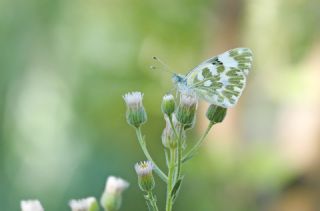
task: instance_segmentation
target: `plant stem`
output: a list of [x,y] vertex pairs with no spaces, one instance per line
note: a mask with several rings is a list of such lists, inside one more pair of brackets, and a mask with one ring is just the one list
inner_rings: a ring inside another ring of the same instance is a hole
[[154,170],[157,174],[163,181],[167,183],[168,182],[168,178],[163,172],[156,164],[153,160],[147,149],[146,144],[142,135],[141,128],[139,127],[137,128],[136,129],[136,134],[141,148],[145,155],[148,160],[152,162],[154,166]]
[[147,191],[148,197],[148,199],[151,206],[153,210],[154,211],[159,211],[158,207],[157,206],[156,199],[152,192],[153,191],[149,191],[148,193]]
[[181,171],[182,155],[182,135],[184,127],[182,124],[179,129],[178,141],[177,154],[178,156],[177,161],[177,165],[176,176],[175,181],[178,181],[180,177]]
[[175,163],[176,158],[175,154],[176,155],[175,151],[177,151],[173,148],[170,148],[170,159],[168,173],[167,193],[166,204],[166,211],[170,211],[172,210],[173,200],[172,192],[174,179]]
[[171,114],[168,118],[169,118],[169,120],[171,127],[173,130],[176,137],[178,137],[178,136],[177,132],[173,123],[172,116]]
[[187,152],[183,158],[182,157],[182,162],[185,162],[186,161],[193,156],[197,152],[204,140],[208,134],[210,130],[214,124],[215,123],[210,122],[206,130],[202,136],[199,140],[188,153]]

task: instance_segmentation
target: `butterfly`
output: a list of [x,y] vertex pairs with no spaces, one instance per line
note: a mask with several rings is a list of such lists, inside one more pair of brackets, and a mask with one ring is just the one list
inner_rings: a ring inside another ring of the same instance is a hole
[[251,50],[247,48],[235,48],[207,60],[203,62],[191,70],[187,75],[175,74],[173,75],[172,80],[180,93],[191,93],[208,102],[225,108],[230,108],[236,105],[245,87],[247,77],[252,65],[253,56]]

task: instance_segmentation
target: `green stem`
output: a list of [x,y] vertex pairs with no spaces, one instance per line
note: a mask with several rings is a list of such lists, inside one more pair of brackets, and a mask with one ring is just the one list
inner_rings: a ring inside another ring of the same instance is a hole
[[175,155],[176,155],[175,151],[177,151],[173,148],[170,148],[170,159],[169,166],[168,177],[167,190],[166,207],[166,211],[170,211],[172,210],[173,200],[172,192],[174,179],[175,162],[176,158]]
[[167,183],[168,179],[168,178],[163,172],[156,164],[153,160],[147,149],[145,141],[144,141],[140,127],[136,128],[136,134],[141,148],[145,155],[148,160],[152,162],[154,166],[154,170],[163,181]]
[[199,140],[188,153],[187,152],[183,158],[182,157],[182,162],[185,162],[186,161],[193,156],[194,156],[194,155],[199,149],[204,140],[208,134],[210,130],[214,124],[215,123],[210,122],[206,130],[202,136]]
[[154,211],[159,211],[158,207],[157,206],[156,199],[152,192],[153,191],[149,191],[148,193],[147,191],[148,197],[148,199],[151,206],[153,210]]
[[176,176],[175,181],[178,181],[180,177],[181,171],[182,155],[182,135],[184,127],[182,124],[179,129],[178,141],[177,154],[178,156],[177,161],[177,165]]
[[176,137],[178,137],[178,136],[177,132],[173,123],[172,116],[171,114],[170,116],[168,116],[171,127],[173,130]]

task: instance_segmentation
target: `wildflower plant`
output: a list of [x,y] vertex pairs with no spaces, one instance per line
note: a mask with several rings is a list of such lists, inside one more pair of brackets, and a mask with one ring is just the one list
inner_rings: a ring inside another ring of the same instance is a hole
[[[147,119],[147,115],[142,103],[143,95],[141,92],[133,92],[125,94],[124,97],[127,107],[127,122],[135,128],[138,141],[148,161],[137,165],[136,170],[138,175],[140,188],[144,191],[149,193],[145,196],[148,205],[151,204],[154,206],[148,206],[150,211],[154,210],[157,211],[156,199],[152,193],[154,184],[148,190],[142,187],[142,169],[147,170],[151,174],[152,170],[147,167],[152,166],[155,172],[163,181],[167,185],[166,200],[166,211],[171,211],[173,204],[179,193],[184,176],[182,170],[183,164],[193,157],[198,150],[208,134],[210,130],[214,125],[223,121],[226,115],[227,109],[236,105],[245,87],[248,74],[251,67],[253,58],[252,51],[248,48],[235,48],[213,57],[201,63],[185,75],[173,73],[172,80],[179,94],[179,100],[177,103],[173,95],[168,94],[163,97],[161,108],[166,124],[161,139],[164,147],[167,164],[167,169],[166,173],[158,167],[152,158],[147,148],[145,139],[141,130],[141,125],[145,123]],[[207,128],[203,134],[192,148],[187,151],[186,144],[186,131],[194,127],[196,119],[196,113],[199,97],[211,104],[206,113],[209,123]],[[153,58],[159,62],[168,69],[166,65],[157,58]],[[152,195],[152,197],[147,196]]]
[[194,127],[196,120],[196,113],[198,104],[198,100],[197,96],[191,93],[180,93],[177,101],[172,94],[165,95],[162,100],[161,109],[166,124],[161,136],[161,138],[165,153],[167,170],[161,170],[151,156],[147,148],[145,137],[142,133],[141,127],[146,121],[146,111],[143,105],[143,93],[139,92],[132,92],[124,95],[124,99],[127,107],[127,121],[135,130],[139,144],[147,159],[147,161],[140,162],[135,165],[135,169],[138,177],[138,183],[140,188],[145,194],[145,198],[150,211],[158,211],[156,196],[154,192],[155,184],[153,176],[153,171],[163,181],[167,188],[166,195],[166,211],[171,211],[174,203],[179,193],[184,176],[183,173],[183,164],[193,157],[200,147],[205,138],[208,134],[213,125],[222,122],[226,115],[227,109],[216,105],[210,105],[206,113],[209,123],[207,128],[204,133],[192,147],[187,149],[186,145],[187,141],[186,131],[190,130]]
[[[232,49],[205,61],[190,71],[187,75],[173,74],[172,78],[179,94],[177,100],[172,94],[168,94],[163,97],[161,108],[164,118],[166,124],[161,136],[162,143],[164,148],[167,170],[163,171],[152,158],[147,148],[146,140],[142,133],[141,126],[147,122],[147,114],[143,104],[143,93],[139,92],[130,92],[124,95],[123,98],[127,106],[126,117],[128,124],[132,126],[135,130],[139,144],[147,160],[137,163],[134,167],[138,177],[138,182],[140,189],[144,192],[149,211],[158,211],[157,200],[154,191],[156,185],[153,175],[153,171],[163,181],[167,189],[165,211],[171,211],[174,203],[178,195],[184,178],[182,166],[195,155],[211,129],[214,125],[223,121],[227,113],[227,109],[235,106],[245,88],[247,76],[252,65],[253,56],[251,50],[247,48]],[[129,187],[129,183],[121,178],[110,176],[107,180],[105,189],[100,200],[100,204],[105,211],[119,211],[122,200],[122,192]],[[187,148],[187,140],[186,131],[194,127],[196,120],[196,114],[198,103],[198,97],[210,103],[206,113],[206,116],[209,121],[207,128],[197,142],[192,147]],[[99,206],[95,197],[89,197],[84,199],[70,201],[69,205],[72,211],[99,211]],[[38,200],[29,200],[27,201],[21,201],[21,211],[45,211]],[[157,57],[155,59],[162,63]]]

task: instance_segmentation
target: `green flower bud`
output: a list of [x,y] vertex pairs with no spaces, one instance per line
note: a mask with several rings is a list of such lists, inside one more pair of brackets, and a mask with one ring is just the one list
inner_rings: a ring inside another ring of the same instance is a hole
[[[163,131],[162,136],[162,144],[167,148],[175,148],[177,145],[177,138],[175,133],[172,127],[168,116],[165,116],[166,126]],[[175,115],[172,115],[172,121],[174,126],[177,132],[178,124],[179,124],[176,119]]]
[[186,129],[193,127],[194,124],[196,111],[198,102],[196,96],[193,95],[181,94],[180,101],[176,114],[177,119],[184,127]]
[[124,180],[123,179],[112,176],[109,176],[107,180],[105,190],[103,194],[102,195],[100,202],[101,206],[106,210],[104,211],[115,211],[119,210],[121,205],[122,199],[122,192],[129,187],[129,183]]
[[208,109],[206,113],[206,115],[210,122],[214,124],[219,123],[223,121],[226,115],[227,109],[213,104],[211,104]]
[[171,115],[175,110],[175,102],[174,98],[172,94],[168,94],[164,96],[163,99],[161,107],[163,113],[169,116],[171,116]]
[[140,125],[145,123],[147,120],[147,115],[144,108],[142,103],[143,95],[141,92],[132,92],[124,95],[123,97],[126,103],[127,107],[126,117],[127,119],[128,124],[129,124],[137,128],[141,126]]
[[153,169],[153,165],[151,161],[145,161],[135,164],[135,170],[138,176],[138,183],[141,190],[147,192],[153,190],[155,186],[155,183],[154,178],[152,173]]
[[88,197],[88,198],[77,200],[72,200],[69,202],[69,206],[70,206],[72,211],[98,211],[99,209],[98,204],[95,198],[93,197]]

